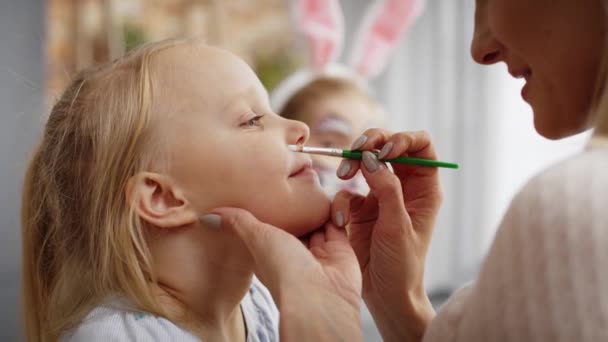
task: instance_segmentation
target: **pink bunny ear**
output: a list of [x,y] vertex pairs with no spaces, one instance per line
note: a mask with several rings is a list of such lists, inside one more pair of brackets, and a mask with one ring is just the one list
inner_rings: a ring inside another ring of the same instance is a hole
[[363,20],[355,41],[355,45],[350,60],[350,66],[364,78],[370,78],[376,76],[384,69],[393,50],[399,40],[417,18],[422,11],[423,7],[423,0],[378,0],[371,5],[367,11]]
[[343,16],[338,0],[297,0],[296,5],[295,12],[298,28],[308,41],[311,51],[312,63],[315,69],[321,69],[336,60],[342,49],[344,29]]

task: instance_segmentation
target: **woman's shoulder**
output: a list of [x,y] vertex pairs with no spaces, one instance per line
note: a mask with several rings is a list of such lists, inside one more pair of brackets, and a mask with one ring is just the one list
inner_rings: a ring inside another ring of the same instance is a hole
[[567,254],[577,254],[585,255],[594,249],[608,247],[608,211],[605,205],[608,193],[608,146],[607,147],[589,148],[574,156],[552,166],[531,179],[514,198],[504,217],[496,237],[494,249],[509,248],[521,251],[527,248],[534,252],[535,257],[543,258],[554,258],[556,253],[563,257]]
[[127,305],[124,301],[113,299],[102,304],[91,310],[81,322],[76,327],[62,335],[60,341],[64,342],[71,341],[121,341],[125,340],[166,341],[170,340],[189,341],[199,341],[195,337],[168,320],[148,313],[134,310]]
[[608,210],[605,206],[608,189],[608,148],[591,148],[549,168],[529,181],[516,196],[504,217],[495,239],[483,263],[476,283],[461,291],[441,309],[425,337],[425,341],[541,341],[566,340],[594,341],[605,340],[606,312],[608,312],[608,301],[604,295],[608,281],[604,268],[608,260]]
[[603,203],[608,195],[608,146],[601,146],[597,147],[591,147],[578,154],[556,164],[548,168],[531,179],[514,198],[512,205],[516,211],[522,211],[529,212],[529,208],[533,207],[557,215],[577,215],[581,211],[603,215],[608,215],[608,211],[598,210],[594,206]]

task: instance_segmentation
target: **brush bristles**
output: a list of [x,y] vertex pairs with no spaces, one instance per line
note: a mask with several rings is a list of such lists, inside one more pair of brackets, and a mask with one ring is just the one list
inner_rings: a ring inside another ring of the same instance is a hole
[[302,150],[302,145],[288,145],[288,149],[291,151],[296,152],[301,152]]

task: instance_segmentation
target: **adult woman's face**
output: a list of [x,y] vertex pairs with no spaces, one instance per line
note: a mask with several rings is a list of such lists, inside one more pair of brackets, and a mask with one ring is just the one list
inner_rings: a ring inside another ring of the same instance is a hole
[[589,110],[593,100],[605,39],[605,16],[603,0],[476,0],[475,30],[471,47],[472,56],[478,63],[488,65],[504,61],[511,76],[518,78],[525,78],[526,83],[522,90],[522,98],[531,105],[534,113],[534,124],[537,131],[547,138],[556,139],[577,133],[587,128]]

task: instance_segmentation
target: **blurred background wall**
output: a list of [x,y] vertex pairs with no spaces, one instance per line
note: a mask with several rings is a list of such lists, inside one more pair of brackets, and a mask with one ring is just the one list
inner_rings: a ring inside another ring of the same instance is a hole
[[[428,0],[425,11],[399,46],[387,70],[373,82],[373,89],[388,113],[387,127],[393,130],[427,130],[432,133],[441,159],[460,162],[461,170],[441,170],[445,198],[429,255],[426,282],[429,291],[437,306],[455,288],[474,278],[502,215],[513,195],[529,177],[548,165],[580,150],[588,134],[556,142],[548,142],[534,133],[530,109],[519,97],[522,81],[511,79],[503,65],[482,67],[473,63],[469,55],[469,43],[472,36],[474,0]],[[0,232],[0,341],[19,340],[18,304],[20,255],[19,212],[20,187],[24,166],[51,104],[74,71],[88,64],[105,61],[142,42],[174,36],[203,35],[212,43],[236,52],[252,65],[269,88],[304,62],[306,53],[293,34],[286,0],[132,0],[118,1],[96,0],[0,0],[0,149],[1,153]],[[352,46],[351,37],[370,1],[343,0],[347,34],[345,51]],[[380,341],[368,314],[363,312],[367,341]]]
[[42,116],[45,60],[43,52],[44,48],[45,24],[44,2],[33,0],[13,1],[1,0],[0,6],[0,168],[0,341],[20,341],[18,315],[20,272],[20,236],[19,223],[20,191],[23,168],[43,121]]

